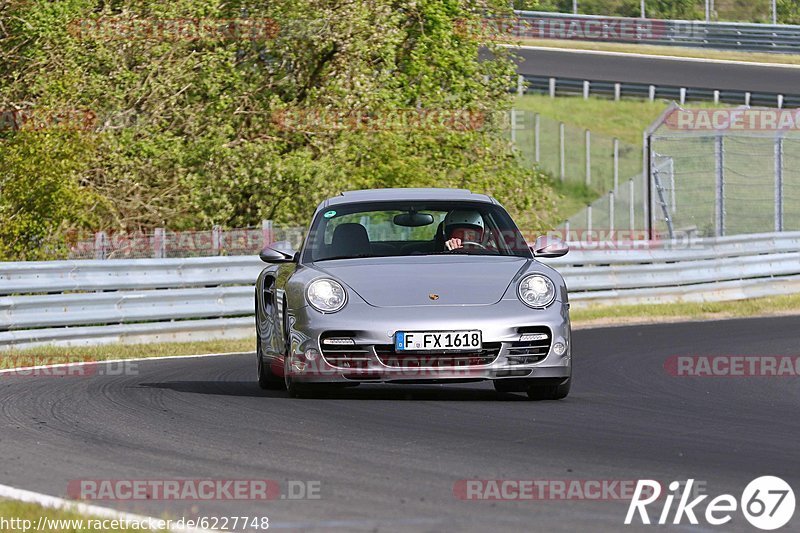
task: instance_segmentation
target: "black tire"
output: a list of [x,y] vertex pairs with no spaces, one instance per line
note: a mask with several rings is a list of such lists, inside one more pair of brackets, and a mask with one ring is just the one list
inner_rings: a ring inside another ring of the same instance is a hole
[[266,390],[283,390],[285,386],[283,379],[277,377],[272,373],[269,365],[265,364],[261,347],[261,340],[260,335],[257,331],[257,379],[260,388]]
[[560,400],[567,397],[570,391],[571,385],[571,376],[559,384],[551,385],[533,385],[527,390],[527,394],[530,400],[540,401],[541,400]]

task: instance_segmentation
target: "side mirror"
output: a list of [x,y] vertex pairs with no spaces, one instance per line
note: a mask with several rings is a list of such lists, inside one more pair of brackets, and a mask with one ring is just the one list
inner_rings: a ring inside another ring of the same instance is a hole
[[281,241],[272,244],[266,247],[260,252],[259,256],[261,260],[267,263],[284,263],[295,262],[297,255],[297,253],[288,241]]
[[569,251],[569,246],[559,238],[546,236],[538,236],[532,249],[535,257],[550,258],[560,257],[566,255]]

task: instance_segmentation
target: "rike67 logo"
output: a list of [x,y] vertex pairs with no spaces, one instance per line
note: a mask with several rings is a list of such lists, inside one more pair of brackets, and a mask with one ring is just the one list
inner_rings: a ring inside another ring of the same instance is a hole
[[[693,525],[699,524],[698,515],[705,519],[706,523],[717,526],[729,523],[739,508],[751,526],[764,530],[774,530],[784,526],[791,520],[795,509],[795,495],[789,484],[780,478],[772,476],[762,476],[751,481],[744,490],[739,501],[731,494],[722,494],[708,501],[703,512],[701,506],[708,495],[700,495],[691,500],[694,479],[687,480],[685,484],[675,481],[671,482],[656,522],[652,522],[648,510],[649,505],[655,508],[661,504],[652,505],[662,497],[662,488],[660,482],[653,480],[639,480],[629,507],[624,524],[631,525],[637,512],[642,524],[682,524],[684,520]],[[672,506],[677,496],[678,502],[674,512]]]

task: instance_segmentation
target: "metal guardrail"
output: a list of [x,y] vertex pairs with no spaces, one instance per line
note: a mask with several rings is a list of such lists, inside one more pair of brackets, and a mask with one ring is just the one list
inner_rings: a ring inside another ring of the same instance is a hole
[[787,108],[800,108],[800,94],[787,95],[776,93],[770,93],[728,90],[719,90],[711,88],[655,85],[642,83],[600,81],[544,76],[522,75],[526,86],[524,91],[536,94],[548,94],[552,96],[597,96],[618,99],[626,97],[653,100],[657,99],[675,101],[683,104],[690,101],[721,103],[736,105]]
[[567,14],[531,11],[517,11],[518,22],[506,30],[518,36],[536,39],[574,39],[579,40],[709,48],[729,50],[794,53],[800,51],[800,26],[743,23],[648,19]]
[[[80,345],[113,342],[158,342],[220,338],[241,338],[253,335],[253,283],[263,264],[254,256],[175,259],[100,261],[64,261],[41,263],[0,263],[0,342],[0,349],[31,347],[46,344]],[[618,249],[619,243],[575,243],[575,249],[566,257],[544,261],[564,274],[573,305],[645,303],[677,301],[711,301],[800,292],[800,232],[701,239],[679,243],[651,241],[627,243],[633,249]]]

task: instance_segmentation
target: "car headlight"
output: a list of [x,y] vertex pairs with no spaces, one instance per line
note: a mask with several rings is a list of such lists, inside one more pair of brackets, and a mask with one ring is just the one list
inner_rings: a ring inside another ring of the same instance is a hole
[[341,284],[331,279],[324,279],[318,279],[309,284],[306,290],[306,296],[310,305],[317,310],[324,313],[333,313],[342,309],[346,303],[347,299],[347,295],[345,290]]
[[538,274],[533,274],[522,279],[518,288],[518,293],[522,302],[530,307],[537,308],[544,308],[552,304],[556,296],[556,289],[554,284],[548,277]]

